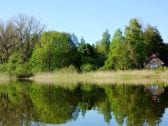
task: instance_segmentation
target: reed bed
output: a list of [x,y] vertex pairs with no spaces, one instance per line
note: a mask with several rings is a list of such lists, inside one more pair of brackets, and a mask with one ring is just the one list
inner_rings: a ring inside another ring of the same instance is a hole
[[9,82],[12,78],[8,75],[10,74],[4,73],[0,73],[0,83],[7,82]]
[[126,71],[100,71],[85,73],[76,73],[78,72],[70,73],[61,73],[57,72],[53,73],[39,73],[32,77],[30,79],[40,83],[62,83],[84,83],[103,84],[150,84],[163,83],[168,84],[168,70],[145,70],[128,70]]

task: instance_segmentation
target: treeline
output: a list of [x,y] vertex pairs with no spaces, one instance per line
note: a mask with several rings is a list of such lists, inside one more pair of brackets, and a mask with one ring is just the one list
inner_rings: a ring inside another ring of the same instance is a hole
[[158,53],[166,58],[168,51],[168,45],[164,43],[162,38],[157,28],[150,25],[143,27],[141,23],[136,19],[131,19],[125,28],[123,34],[121,29],[117,29],[112,38],[107,29],[102,35],[102,39],[94,44],[92,45],[88,43],[82,37],[79,42],[77,37],[73,34],[63,32],[51,31],[44,31],[44,25],[43,25],[33,17],[29,17],[24,15],[20,15],[4,23],[2,21],[0,24],[0,70],[3,72],[7,72],[11,74],[22,75],[28,75],[35,72],[48,71],[56,71],[60,69],[73,70],[88,72],[87,71],[102,69],[100,70],[117,70],[136,69],[140,69],[144,67],[143,62],[153,53]]

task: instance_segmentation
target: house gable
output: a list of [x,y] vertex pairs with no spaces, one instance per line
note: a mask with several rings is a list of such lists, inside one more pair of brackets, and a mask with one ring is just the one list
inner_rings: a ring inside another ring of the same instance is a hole
[[145,62],[144,64],[145,68],[156,68],[164,65],[165,64],[160,58],[158,54],[152,54]]

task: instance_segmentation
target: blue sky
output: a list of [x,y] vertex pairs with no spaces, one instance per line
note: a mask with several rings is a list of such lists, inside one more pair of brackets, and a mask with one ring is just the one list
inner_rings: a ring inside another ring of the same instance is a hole
[[19,14],[25,14],[29,16],[34,16],[46,25],[46,30],[53,30],[69,32],[74,33],[79,37],[83,36],[87,42],[92,43],[96,42],[96,41],[101,39],[102,34],[107,28],[112,35],[117,28],[125,29],[124,28],[128,23],[129,19],[134,18],[138,18],[142,23],[146,24],[150,24],[157,27],[161,33],[162,36],[165,42],[168,42],[168,0],[0,0],[0,19],[5,21]]

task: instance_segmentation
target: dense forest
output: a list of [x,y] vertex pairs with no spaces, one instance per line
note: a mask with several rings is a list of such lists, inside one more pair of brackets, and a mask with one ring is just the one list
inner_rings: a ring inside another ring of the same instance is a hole
[[52,71],[58,71],[62,69],[73,71],[86,72],[94,70],[119,70],[136,69],[140,69],[144,67],[144,61],[153,53],[158,53],[163,56],[167,58],[166,56],[168,52],[168,45],[164,43],[159,31],[156,27],[149,25],[140,24],[139,20],[134,18],[130,20],[123,31],[117,28],[112,38],[107,29],[102,35],[102,38],[94,44],[89,44],[95,42],[86,42],[84,38],[78,39],[75,34],[68,33],[64,32],[52,31],[45,31],[44,25],[41,24],[36,18],[23,15],[19,15],[5,22],[1,21],[0,24],[0,71],[9,73],[12,75],[30,75],[35,72]]

